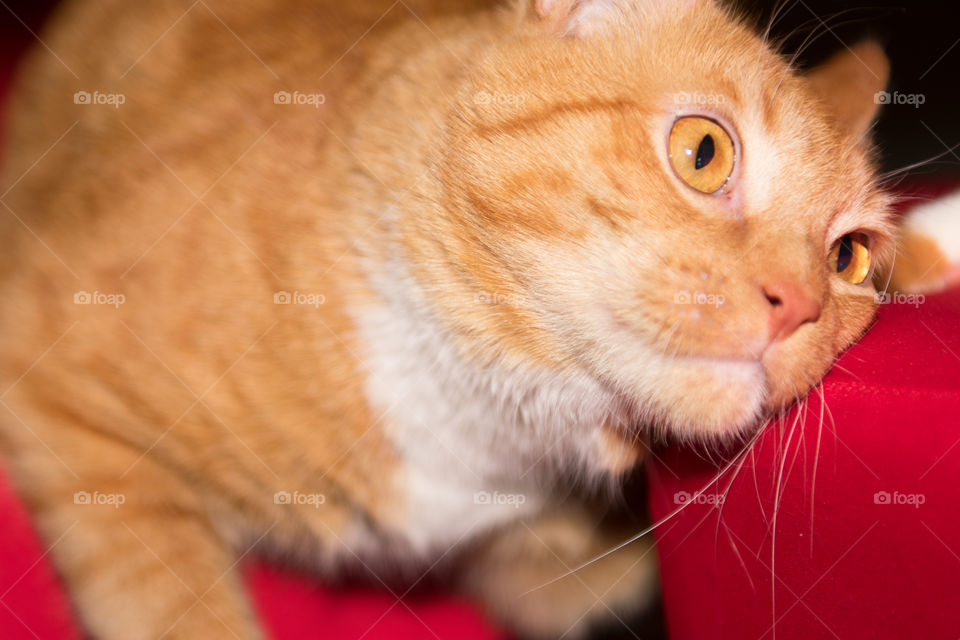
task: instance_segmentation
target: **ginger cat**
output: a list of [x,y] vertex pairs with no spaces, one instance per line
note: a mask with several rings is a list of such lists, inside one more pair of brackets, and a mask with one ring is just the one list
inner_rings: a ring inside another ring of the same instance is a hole
[[570,486],[609,486],[642,459],[647,433],[702,439],[735,438],[808,391],[875,317],[872,271],[893,253],[890,197],[877,185],[867,133],[888,68],[877,46],[864,44],[804,76],[794,71],[752,30],[709,0],[547,0],[504,2],[258,0],[201,2],[66,2],[18,77],[6,147],[0,265],[0,451],[91,636],[102,639],[263,637],[238,577],[238,563],[250,553],[276,555],[329,577],[357,571],[405,582],[437,568],[517,634],[533,637],[580,636],[594,622],[640,609],[656,587],[656,565],[648,545],[634,544],[542,589],[525,593],[624,539],[598,526],[592,509],[561,498]]

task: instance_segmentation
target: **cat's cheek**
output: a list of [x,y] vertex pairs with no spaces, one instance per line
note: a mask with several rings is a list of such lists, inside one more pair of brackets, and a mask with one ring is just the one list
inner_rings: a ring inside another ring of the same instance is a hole
[[833,353],[828,346],[818,349],[804,346],[787,352],[779,352],[767,367],[769,383],[764,408],[768,411],[778,411],[805,396],[822,378],[826,374],[833,359]]
[[[878,307],[876,290],[872,287],[864,286],[854,289],[847,285],[838,282],[835,286],[832,315],[836,319],[833,331],[833,355],[837,355],[849,347],[863,335],[875,318]],[[842,290],[836,291],[840,286]]]

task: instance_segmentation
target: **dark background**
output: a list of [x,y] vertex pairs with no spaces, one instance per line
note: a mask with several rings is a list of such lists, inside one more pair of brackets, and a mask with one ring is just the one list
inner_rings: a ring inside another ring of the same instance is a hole
[[[844,46],[867,37],[877,38],[884,46],[892,61],[892,75],[888,91],[923,95],[925,103],[918,107],[905,104],[886,105],[877,126],[877,138],[887,171],[943,154],[941,160],[912,172],[921,174],[937,171],[960,172],[960,150],[948,152],[949,147],[960,144],[960,90],[957,85],[960,62],[960,4],[954,1],[911,0],[870,0],[866,2],[845,2],[838,0],[737,0],[731,3],[737,10],[750,16],[759,28],[764,29],[777,6],[781,10],[771,32],[775,38],[782,39],[784,52],[791,55],[803,46],[803,52],[798,59],[800,66],[810,66]],[[56,0],[1,0],[0,5],[0,50],[23,47],[33,39],[26,26],[35,31],[41,28],[43,17]]]
[[870,0],[866,2],[846,2],[835,0],[740,0],[735,5],[752,16],[765,29],[775,5],[783,7],[772,31],[778,38],[785,38],[784,51],[792,55],[810,35],[811,40],[798,60],[809,67],[843,47],[868,37],[876,38],[882,43],[893,65],[888,91],[923,95],[926,101],[919,107],[904,104],[884,106],[877,127],[877,140],[883,154],[885,168],[891,170],[944,153],[942,160],[913,172],[960,171],[960,148],[955,153],[947,152],[947,148],[960,144],[960,28],[960,3],[948,0],[935,1],[925,0]]

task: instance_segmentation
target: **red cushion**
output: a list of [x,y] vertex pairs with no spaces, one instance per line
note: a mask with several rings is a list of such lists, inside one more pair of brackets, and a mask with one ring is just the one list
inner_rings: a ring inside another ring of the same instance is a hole
[[882,306],[876,325],[861,342],[845,353],[821,385],[826,409],[821,413],[820,393],[814,392],[805,410],[766,430],[746,457],[696,500],[688,500],[714,477],[719,469],[690,450],[669,450],[649,469],[654,517],[664,519],[684,501],[691,503],[657,529],[668,629],[673,640],[767,638],[787,638],[957,638],[960,633],[960,519],[956,493],[960,474],[960,290],[930,297],[921,305]]

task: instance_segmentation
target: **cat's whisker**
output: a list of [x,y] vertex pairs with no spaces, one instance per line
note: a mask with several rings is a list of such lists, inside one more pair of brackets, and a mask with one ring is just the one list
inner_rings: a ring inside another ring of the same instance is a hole
[[813,550],[814,526],[815,498],[816,480],[819,461],[819,457],[823,426],[824,422],[824,414],[826,402],[822,382],[816,388],[820,395],[820,412],[816,443],[814,453],[814,462],[811,480],[810,538],[810,552],[812,558]]
[[859,10],[859,8],[852,8],[837,12],[823,20],[815,15],[814,18],[803,23],[787,36],[780,40],[780,48],[799,31],[812,22],[818,23],[803,40],[791,57],[770,99],[775,98],[785,78],[795,70],[796,63],[805,50],[827,33],[833,33],[833,29],[862,21],[863,19],[854,19],[830,25],[829,22],[853,11]]
[[924,167],[935,162],[948,155],[953,155],[956,157],[955,151],[960,149],[960,143],[958,143],[930,158],[913,163],[897,169],[882,173],[878,177],[881,184],[885,186],[889,186],[886,181],[893,177],[903,174],[917,168]]
[[[795,64],[798,57],[799,53],[794,53],[790,58],[786,65],[776,86],[771,96],[771,102],[775,99],[783,82],[790,74],[795,72]],[[810,23],[814,20],[808,20],[796,28],[789,34],[779,40],[775,48],[779,51],[783,49],[788,41],[800,30]]]
[[807,459],[805,441],[806,425],[809,414],[809,394],[803,398],[802,404],[803,412],[802,425],[799,436],[797,453],[795,453],[794,460],[791,464],[791,468],[788,472],[788,479],[797,458],[801,453],[803,457],[801,467],[803,474],[803,486],[806,486],[807,480]]
[[544,588],[574,574],[648,535],[671,520],[690,505],[697,502],[698,498],[719,481],[737,462],[740,458],[748,453],[763,433],[762,428],[753,434],[738,455],[698,490],[686,501],[662,518],[619,544],[548,581],[521,594],[521,597]]
[[788,481],[796,464],[797,459],[802,451],[805,455],[805,449],[803,445],[807,420],[809,416],[809,408],[808,395],[798,404],[799,422],[799,433],[793,455],[792,459],[786,473],[786,481]]
[[865,8],[851,8],[836,13],[831,16],[825,21],[821,21],[817,18],[822,28],[819,33],[815,30],[810,33],[795,53],[795,59],[799,57],[820,38],[838,28],[852,24],[866,21],[868,18],[857,18],[831,24],[826,22],[831,21],[845,14],[864,9]]
[[831,411],[828,404],[824,401],[823,405],[823,409],[826,415],[830,419],[831,427],[834,437],[834,445],[835,449],[834,454],[834,461],[836,461],[836,455],[838,440],[838,435],[836,432],[836,423],[834,419]]
[[[740,472],[746,460],[747,456],[745,455],[739,455],[734,458],[740,457],[740,460],[735,471],[723,492],[721,495],[723,499],[719,501],[718,525],[722,519],[723,509],[730,492],[733,484]],[[771,419],[768,418],[758,430],[761,434],[771,423]],[[752,456],[754,445],[750,445],[750,452]]]
[[752,579],[750,572],[747,568],[742,556],[730,530],[725,524],[724,526],[725,531],[732,550],[736,556],[743,570],[752,591],[756,594],[756,586]]
[[[775,4],[765,29],[762,35],[762,46],[758,54],[758,64],[760,58],[770,47],[770,37],[773,28],[778,20],[786,15],[790,10],[786,8],[789,0],[778,0]],[[794,2],[790,8],[796,3]],[[784,14],[781,16],[781,11]]]
[[788,0],[777,0],[770,15],[767,25],[762,35],[762,41],[765,46],[769,43],[769,38],[773,28],[780,17],[781,12],[786,8]]
[[[775,572],[776,562],[776,528],[783,491],[783,477],[786,460],[786,451],[789,447],[801,415],[798,409],[788,434],[786,435],[787,439],[782,451],[780,465],[774,490],[774,505],[771,526],[771,549],[770,553],[771,589],[771,607],[772,619],[776,621],[776,576]],[[775,637],[776,630],[774,624],[773,633]]]
[[862,382],[862,379],[857,375],[851,371],[842,366],[835,362],[831,366],[831,368],[835,368],[849,375]]

